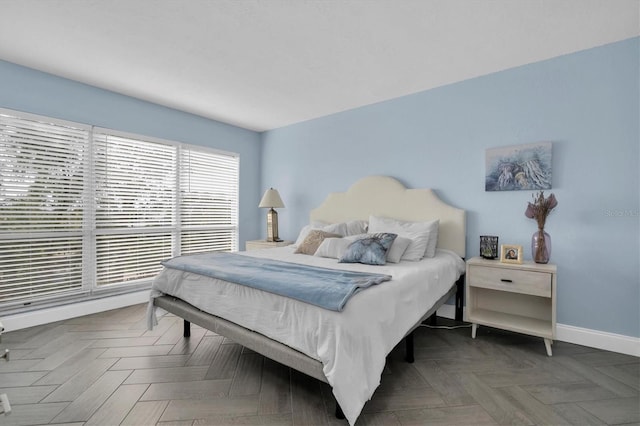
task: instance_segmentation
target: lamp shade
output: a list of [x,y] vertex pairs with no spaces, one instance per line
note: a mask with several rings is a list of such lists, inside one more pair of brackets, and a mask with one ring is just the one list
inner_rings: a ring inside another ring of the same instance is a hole
[[277,190],[273,189],[274,188],[269,188],[264,194],[259,204],[259,208],[283,208],[284,204]]

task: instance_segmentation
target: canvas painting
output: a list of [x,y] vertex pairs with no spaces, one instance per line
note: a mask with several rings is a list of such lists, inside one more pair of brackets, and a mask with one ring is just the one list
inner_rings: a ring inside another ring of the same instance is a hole
[[486,166],[485,191],[536,190],[552,189],[551,180],[552,142],[547,142],[486,149]]

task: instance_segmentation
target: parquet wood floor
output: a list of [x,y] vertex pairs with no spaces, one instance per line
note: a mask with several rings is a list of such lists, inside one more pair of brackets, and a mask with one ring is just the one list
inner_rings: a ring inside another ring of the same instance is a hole
[[[182,319],[166,315],[153,331],[147,331],[144,304],[3,334],[0,348],[11,349],[11,361],[0,360],[0,393],[8,393],[14,411],[8,416],[0,416],[0,425],[234,425],[347,425],[333,416],[334,404],[329,386],[269,360],[222,337],[193,325],[190,339],[182,338]],[[559,342],[554,343],[554,357],[546,357],[543,340],[483,327],[474,341],[468,328],[450,330],[421,328],[415,334],[415,364],[403,362],[403,344],[389,355],[380,386],[358,420],[357,425],[595,425],[640,424],[640,358]],[[453,321],[440,319],[438,324],[453,325]]]

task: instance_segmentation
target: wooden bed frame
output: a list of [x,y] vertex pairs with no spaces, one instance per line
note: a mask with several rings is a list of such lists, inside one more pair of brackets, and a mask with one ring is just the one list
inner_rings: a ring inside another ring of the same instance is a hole
[[[439,219],[438,247],[455,251],[460,257],[465,258],[465,246],[466,232],[465,211],[451,206],[441,201],[431,189],[408,189],[394,178],[383,176],[370,176],[362,179],[354,184],[347,192],[330,194],[321,206],[311,211],[310,220],[335,223],[358,219],[368,220],[370,215],[389,217],[409,221],[426,221]],[[283,344],[224,319],[207,313],[177,298],[167,295],[154,298],[154,305],[184,319],[184,337],[190,337],[190,322],[230,339],[266,357],[327,383],[321,362]],[[462,322],[462,313],[464,289],[464,274],[448,292],[426,311],[419,321],[405,334],[406,358],[407,362],[413,362],[413,331],[430,317],[434,320],[437,309],[455,294],[455,319]],[[338,404],[336,404],[336,416],[340,418],[344,417]]]

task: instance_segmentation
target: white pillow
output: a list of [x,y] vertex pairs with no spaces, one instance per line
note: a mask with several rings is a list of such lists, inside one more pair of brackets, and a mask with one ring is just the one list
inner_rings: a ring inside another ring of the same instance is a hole
[[403,255],[408,247],[412,242],[409,238],[398,236],[394,241],[387,253],[386,261],[393,263],[399,263],[401,260]]
[[437,246],[438,240],[439,224],[439,220],[433,220],[435,221],[427,222],[429,224],[430,233],[427,248],[426,248],[424,257],[431,258],[435,257]]
[[339,226],[341,230],[344,224],[345,229],[345,234],[342,236],[348,236],[364,234],[367,232],[368,224],[367,220],[350,220],[350,221],[332,224],[326,222],[318,221],[312,221],[311,225],[320,229],[322,229],[325,227],[333,225],[334,226]]
[[435,254],[435,248],[437,244],[437,232],[439,220],[427,222],[415,222],[403,221],[384,217],[370,216],[368,233],[380,233],[384,232],[395,233],[399,236],[409,238],[411,242],[400,259],[405,260],[417,261],[429,254],[432,258]]
[[347,227],[345,223],[332,224],[324,226],[314,222],[313,224],[307,225],[303,227],[298,236],[294,245],[297,249],[304,241],[307,236],[311,230],[321,230],[330,233],[338,234],[344,236],[345,236],[347,231]]
[[368,226],[368,222],[364,220],[353,220],[345,222],[346,232],[345,236],[349,236],[363,234],[367,233]]
[[326,238],[320,245],[314,254],[314,256],[333,258],[337,259],[341,257],[353,241],[345,238]]
[[342,237],[338,234],[331,233],[320,230],[311,230],[307,235],[304,241],[298,246],[294,252],[296,254],[314,255],[317,250],[323,241],[327,238],[340,238]]

